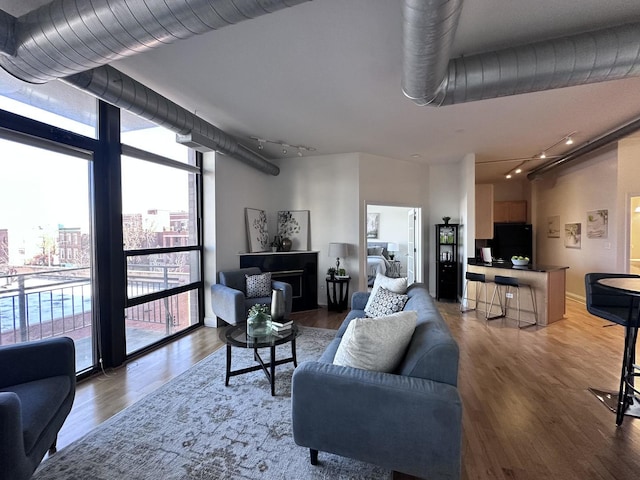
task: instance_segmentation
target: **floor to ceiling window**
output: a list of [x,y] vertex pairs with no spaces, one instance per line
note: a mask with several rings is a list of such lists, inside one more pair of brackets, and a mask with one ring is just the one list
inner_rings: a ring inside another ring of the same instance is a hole
[[122,216],[127,280],[126,339],[127,353],[133,353],[165,337],[186,329],[200,321],[202,308],[200,304],[201,264],[201,252],[199,212],[200,169],[193,151],[176,143],[174,133],[124,112],[121,118],[123,151],[122,166]]
[[[200,157],[194,151],[175,143],[175,134],[128,113],[99,102],[95,98],[59,81],[44,85],[0,84],[0,286],[0,344],[5,344],[63,335],[75,339],[78,372],[89,372],[103,366],[117,366],[128,357],[202,322],[201,238],[200,231]],[[97,125],[118,124],[122,125],[122,146],[115,142]]]
[[[49,146],[39,145],[37,138],[25,136],[19,140],[14,132],[3,130],[0,136],[0,296],[0,344],[9,344],[63,335],[73,338],[76,346],[76,368],[79,372],[93,367],[95,363],[94,343],[93,266],[92,159],[91,152],[77,149],[75,145],[61,143]],[[72,87],[48,85],[14,88],[10,96],[0,96],[0,108],[28,118],[60,126],[66,130],[95,138],[96,101],[88,96],[71,95]],[[55,90],[59,95],[55,102],[51,96]],[[84,112],[81,119],[78,114],[68,115],[72,112]]]

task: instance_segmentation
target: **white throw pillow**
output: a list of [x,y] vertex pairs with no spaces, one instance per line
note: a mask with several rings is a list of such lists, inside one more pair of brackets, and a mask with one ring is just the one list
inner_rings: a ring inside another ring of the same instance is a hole
[[267,272],[262,274],[252,275],[245,275],[246,281],[246,298],[252,298],[267,297],[271,295],[272,288],[271,287],[271,272]]
[[377,291],[371,303],[368,308],[365,308],[365,313],[367,317],[380,317],[401,311],[402,311],[408,300],[408,296],[405,294],[398,294],[390,291],[383,287],[380,287]]
[[337,365],[346,366],[367,370],[383,372],[393,372],[402,359],[416,327],[417,311],[402,311],[388,316],[376,318],[357,318],[352,320],[347,327],[336,352],[333,363]]
[[377,273],[372,290],[365,307],[365,312],[369,309],[378,290],[381,286],[392,292],[400,294],[405,294],[407,289],[407,277],[393,278],[387,277],[379,273]]

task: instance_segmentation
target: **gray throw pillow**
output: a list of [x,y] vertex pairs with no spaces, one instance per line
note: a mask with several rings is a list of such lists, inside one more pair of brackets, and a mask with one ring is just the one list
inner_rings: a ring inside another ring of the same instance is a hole
[[392,292],[383,287],[380,287],[373,297],[372,301],[366,305],[365,310],[366,317],[379,317],[402,311],[408,300],[408,296],[405,294],[400,294]]
[[400,312],[380,318],[356,318],[350,322],[341,340],[335,355],[333,364],[381,372],[393,372],[401,362],[415,329],[417,321],[417,311],[410,310]]
[[246,298],[252,298],[267,297],[271,295],[272,288],[271,287],[271,271],[256,275],[245,275],[246,281]]

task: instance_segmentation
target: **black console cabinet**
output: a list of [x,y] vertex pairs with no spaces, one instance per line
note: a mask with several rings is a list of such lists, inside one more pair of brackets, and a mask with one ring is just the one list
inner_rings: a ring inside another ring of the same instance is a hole
[[458,273],[459,269],[458,260],[458,224],[436,224],[436,300],[440,299],[457,300],[458,286]]
[[272,279],[288,283],[292,286],[293,294],[292,311],[301,311],[314,309],[318,308],[317,293],[317,278],[318,252],[282,252],[272,253],[265,252],[261,253],[240,254],[240,267],[258,267],[264,272],[272,272]]

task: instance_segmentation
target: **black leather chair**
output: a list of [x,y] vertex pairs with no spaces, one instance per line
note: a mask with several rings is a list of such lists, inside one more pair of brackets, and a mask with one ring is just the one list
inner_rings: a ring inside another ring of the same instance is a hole
[[589,390],[611,410],[616,413],[616,424],[621,426],[625,413],[639,416],[631,411],[630,407],[634,406],[634,376],[635,346],[637,337],[640,297],[623,293],[599,284],[599,280],[609,278],[640,278],[638,275],[613,273],[587,273],[585,277],[586,304],[588,312],[594,315],[625,327],[625,342],[618,393],[589,388]]

